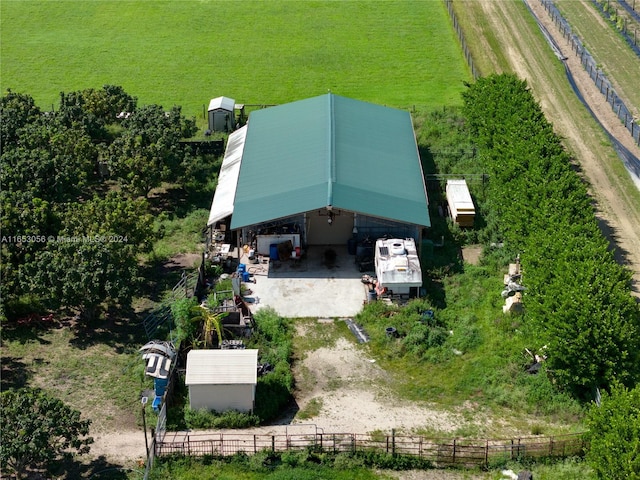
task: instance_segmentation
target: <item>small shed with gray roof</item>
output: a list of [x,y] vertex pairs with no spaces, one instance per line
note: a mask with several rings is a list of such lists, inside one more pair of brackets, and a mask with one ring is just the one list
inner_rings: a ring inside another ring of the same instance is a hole
[[255,399],[255,392],[257,381],[257,371],[258,349],[208,349],[206,350],[191,350],[187,356],[186,378],[185,383],[189,390],[190,407],[195,410],[204,409],[219,412],[234,410],[242,412],[253,412]]
[[208,123],[210,132],[211,131],[231,132],[235,127],[235,100],[228,97],[221,96],[211,100],[208,109]]

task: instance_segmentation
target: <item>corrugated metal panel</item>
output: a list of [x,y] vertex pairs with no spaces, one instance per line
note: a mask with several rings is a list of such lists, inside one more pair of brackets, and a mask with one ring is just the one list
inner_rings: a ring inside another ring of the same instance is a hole
[[335,106],[336,128],[336,175],[333,189],[335,206],[370,215],[426,226],[430,225],[427,193],[410,114],[404,111],[336,96]]
[[249,125],[231,227],[236,228],[268,220],[285,217],[302,212],[325,207],[327,203],[327,194],[329,146],[327,139],[330,113],[326,107],[326,98],[316,97],[297,102],[252,112]]
[[189,385],[189,397],[190,407],[195,410],[204,409],[222,412],[229,410],[235,410],[243,412],[249,412],[253,410],[255,394],[255,386],[247,384],[243,385],[232,385]]
[[251,113],[235,201],[231,228],[238,228],[332,205],[333,207],[425,226],[430,225],[426,190],[410,115],[403,111],[329,94]]
[[235,107],[235,100],[227,97],[222,96],[212,99],[210,102],[208,110],[209,111],[220,109],[229,111],[233,112]]
[[188,353],[187,358],[186,378],[185,385],[208,384],[257,384],[257,363],[258,349],[246,349],[244,350],[193,350]]
[[247,124],[229,135],[226,149],[211,207],[207,225],[212,225],[218,221],[225,218],[233,213],[234,209],[234,202],[245,142],[247,130]]

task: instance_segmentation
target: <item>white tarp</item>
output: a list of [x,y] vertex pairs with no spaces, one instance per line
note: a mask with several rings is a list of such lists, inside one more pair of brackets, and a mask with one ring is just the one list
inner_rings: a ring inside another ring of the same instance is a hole
[[210,226],[232,214],[234,209],[234,203],[239,174],[248,126],[247,124],[229,135],[228,141],[213,200],[207,225]]

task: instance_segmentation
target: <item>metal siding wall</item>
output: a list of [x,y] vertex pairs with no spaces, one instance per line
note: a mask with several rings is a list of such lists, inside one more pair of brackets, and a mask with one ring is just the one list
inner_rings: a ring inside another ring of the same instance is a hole
[[228,410],[236,410],[246,412],[253,410],[254,396],[254,386],[250,384],[245,385],[193,385],[189,386],[189,395],[191,408],[196,410],[201,409],[214,410],[220,412]]

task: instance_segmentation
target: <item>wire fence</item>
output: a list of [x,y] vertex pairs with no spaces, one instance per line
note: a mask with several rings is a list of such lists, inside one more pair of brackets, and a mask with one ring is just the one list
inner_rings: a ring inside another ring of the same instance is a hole
[[548,437],[525,437],[501,440],[431,439],[420,436],[410,436],[391,434],[317,433],[305,434],[238,434],[234,433],[200,434],[192,434],[188,432],[172,432],[154,440],[152,457],[173,456],[187,456],[191,457],[214,456],[228,456],[240,453],[251,455],[262,451],[283,452],[311,449],[334,454],[343,453],[371,452],[385,454],[411,456],[429,461],[436,467],[484,467],[513,459],[559,458],[583,455],[587,445],[582,433]]
[[623,8],[617,8],[616,4],[612,5],[610,0],[592,0],[592,2],[604,18],[609,21],[614,28],[616,28],[629,45],[636,55],[640,56],[639,31],[638,24],[640,17],[635,10],[635,0],[632,5],[623,0],[618,0],[618,5]]
[[470,69],[474,79],[480,78],[481,74],[479,70],[478,70],[466,42],[463,31],[460,25],[453,9],[453,0],[445,0],[446,7],[453,24],[454,30],[455,30],[461,45],[465,58]]
[[626,128],[631,134],[635,142],[640,146],[640,126],[637,120],[621,98],[617,94],[604,73],[597,66],[596,62],[578,37],[572,31],[568,23],[562,16],[555,6],[552,0],[540,0],[540,2],[550,16],[564,38],[570,43],[572,51],[579,57],[583,66],[598,89],[605,97],[607,102]]

